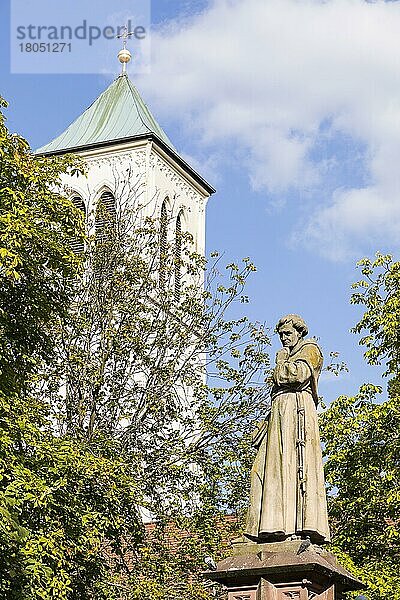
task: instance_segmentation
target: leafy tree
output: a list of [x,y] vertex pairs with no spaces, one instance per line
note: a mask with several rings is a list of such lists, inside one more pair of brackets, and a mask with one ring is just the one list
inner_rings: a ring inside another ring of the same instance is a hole
[[353,285],[356,290],[352,297],[352,303],[365,306],[365,313],[353,331],[358,334],[365,334],[359,342],[366,347],[365,358],[370,365],[379,365],[384,364],[385,370],[383,375],[389,378],[388,395],[392,397],[399,394],[400,360],[400,263],[393,260],[392,256],[378,253],[375,260],[363,259],[359,264],[362,270],[363,279]]
[[365,358],[370,365],[385,364],[385,375],[388,379],[388,398],[381,403],[378,397],[383,388],[371,385],[363,385],[355,397],[340,396],[321,417],[322,437],[325,444],[326,464],[326,476],[329,488],[329,509],[336,549],[347,553],[348,567],[368,584],[367,597],[372,600],[379,599],[400,598],[399,566],[400,562],[400,408],[399,385],[400,365],[399,358],[400,340],[399,336],[400,264],[390,257],[378,254],[375,262],[365,258],[359,263],[362,270],[363,279],[355,284],[352,302],[365,308],[364,314],[354,329],[355,333],[362,334],[360,343],[366,347]]
[[[225,270],[225,278],[219,274],[221,258],[215,254],[215,264],[206,270],[205,258],[195,253],[190,233],[183,231],[179,234],[179,256],[176,251],[176,240],[160,243],[162,223],[152,214],[141,190],[115,174],[113,193],[117,203],[115,212],[100,204],[88,218],[89,235],[84,256],[85,272],[76,282],[74,301],[68,314],[58,321],[54,334],[57,356],[52,368],[43,373],[40,395],[47,395],[60,433],[67,433],[96,444],[99,437],[113,440],[131,468],[133,478],[143,491],[140,503],[150,509],[154,515],[172,514],[196,507],[207,485],[220,505],[244,504],[243,479],[239,479],[239,446],[243,446],[242,435],[252,429],[252,422],[264,413],[269,401],[264,392],[264,372],[268,367],[267,345],[269,341],[263,327],[238,314],[237,303],[245,305],[244,285],[255,268],[248,258],[239,266],[231,263]],[[96,219],[102,223],[102,228],[96,227]],[[179,270],[179,292],[176,286]]]
[[183,598],[189,598],[195,600],[208,600],[227,597],[222,587],[204,579],[200,573],[208,568],[205,561],[208,557],[217,560],[229,554],[229,540],[237,536],[237,525],[236,520],[216,511],[214,507],[208,508],[201,507],[190,517],[180,516],[175,521],[152,523],[150,531],[134,556],[127,560],[130,570],[120,582],[120,600],[138,600],[144,597],[154,600],[177,600]]
[[84,239],[82,216],[60,192],[61,175],[82,169],[73,157],[43,159],[32,154],[26,141],[8,131],[0,113],[0,440],[0,594],[2,598],[30,600],[104,598],[102,582],[110,579],[109,555],[117,554],[127,530],[137,545],[142,533],[142,523],[137,514],[136,487],[124,462],[118,458],[108,439],[90,447],[84,441],[70,435],[56,435],[51,409],[44,396],[38,394],[40,370],[49,368],[53,360],[56,340],[51,332],[56,321],[69,313],[81,261],[70,249],[71,238]]
[[[70,300],[69,282],[78,267],[77,258],[66,243],[72,235],[83,237],[82,218],[67,199],[58,192],[61,174],[68,172],[79,172],[80,167],[76,160],[69,156],[47,160],[37,157],[31,153],[27,142],[21,137],[7,131],[3,115],[0,111],[0,342],[0,389],[8,392],[24,385],[28,375],[39,361],[49,358],[54,344],[46,325],[56,316],[64,313]],[[6,102],[0,98],[0,108],[6,106]]]
[[142,524],[137,512],[135,485],[123,460],[116,460],[113,453],[96,455],[84,444],[65,436],[54,437],[47,407],[28,397],[8,396],[0,394],[0,514],[0,596],[12,600],[28,600],[109,598],[103,586],[125,571],[123,564],[109,562],[108,557],[122,554],[122,540],[129,535],[138,544],[142,537]]

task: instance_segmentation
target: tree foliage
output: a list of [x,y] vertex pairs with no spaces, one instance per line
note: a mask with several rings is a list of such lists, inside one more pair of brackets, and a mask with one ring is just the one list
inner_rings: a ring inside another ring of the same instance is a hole
[[46,600],[50,598],[71,599],[107,598],[102,584],[118,575],[118,569],[107,560],[109,554],[121,555],[122,541],[128,533],[138,543],[142,536],[142,527],[136,504],[136,490],[124,461],[115,459],[112,453],[96,455],[87,447],[66,436],[60,437],[54,436],[46,407],[27,397],[7,397],[0,395],[0,471],[1,475],[0,494],[0,554],[0,595],[9,599]]
[[375,261],[364,259],[359,263],[364,278],[354,285],[353,303],[363,306],[365,311],[353,332],[362,335],[360,343],[366,347],[365,358],[370,365],[384,365],[384,374],[388,379],[388,395],[383,402],[379,397],[383,388],[368,384],[363,385],[355,397],[340,396],[321,417],[322,438],[325,445],[326,462],[325,467],[329,493],[329,508],[336,551],[347,552],[348,567],[368,585],[367,597],[372,600],[379,599],[400,598],[399,564],[400,560],[400,408],[399,384],[400,366],[399,358],[400,340],[399,336],[400,264],[390,257],[378,254]]
[[[3,115],[0,111],[0,338],[1,342],[0,359],[0,385],[2,390],[11,391],[23,384],[30,372],[40,360],[48,358],[51,354],[53,341],[46,326],[54,316],[63,313],[70,300],[69,278],[75,273],[78,265],[77,258],[70,249],[67,242],[71,235],[83,237],[82,218],[66,198],[57,192],[61,175],[67,172],[80,172],[79,163],[72,157],[45,159],[32,155],[26,140],[15,134],[11,134],[6,127]],[[0,108],[7,104],[0,97]]]
[[400,393],[399,381],[400,373],[400,262],[394,261],[391,255],[383,255],[378,252],[374,261],[366,258],[359,262],[363,278],[353,286],[356,290],[352,297],[352,303],[365,307],[365,312],[358,324],[354,327],[354,332],[363,335],[359,342],[366,347],[365,358],[370,365],[379,365],[383,364],[385,368],[384,375],[389,378],[389,395],[393,396]]
[[172,521],[164,522],[160,521],[152,527],[130,563],[130,571],[120,583],[120,600],[138,600],[144,597],[154,600],[178,600],[182,598],[189,598],[193,600],[208,600],[226,597],[226,592],[218,585],[204,579],[202,572],[209,568],[205,562],[207,558],[219,560],[229,554],[230,548],[229,540],[237,536],[238,525],[235,518],[227,518],[226,514],[216,511],[215,506],[199,506],[195,513],[190,516],[181,515]]
[[[166,239],[161,246],[161,227],[173,222],[171,213],[166,214],[167,223],[162,223],[158,215],[152,212],[155,198],[146,203],[142,190],[116,172],[113,192],[117,210],[109,212],[102,205],[88,215],[88,238],[83,259],[86,268],[81,278],[76,279],[74,301],[68,314],[62,317],[53,331],[57,352],[53,367],[43,374],[40,395],[47,395],[60,433],[68,433],[95,444],[98,437],[112,439],[131,467],[133,479],[141,484],[142,496],[140,502],[156,515],[194,507],[207,486],[219,495],[218,502],[230,504],[244,494],[237,493],[240,455],[237,451],[243,445],[242,434],[251,431],[253,421],[264,412],[268,400],[264,393],[264,372],[268,367],[267,345],[269,341],[262,325],[250,323],[234,306],[245,303],[244,287],[255,266],[246,258],[241,265],[231,264],[220,274],[221,259],[215,255],[215,264],[206,270],[205,258],[196,253],[191,235],[185,231],[179,232],[179,256],[176,252],[176,239]],[[103,227],[100,236],[96,223],[100,208]],[[179,295],[176,283],[179,269]]]
[[118,458],[108,440],[90,448],[83,439],[67,435],[58,435],[54,428],[51,407],[44,395],[37,394],[40,373],[53,365],[56,339],[53,334],[54,323],[69,313],[81,260],[70,249],[71,238],[80,239],[84,237],[82,217],[60,190],[61,175],[82,169],[73,157],[45,159],[32,154],[26,141],[8,131],[0,114],[0,467],[0,596],[17,600],[104,598],[102,583],[110,578],[106,558],[110,550],[117,554],[126,530],[137,542],[141,539],[142,525],[137,513],[136,487],[124,462]]

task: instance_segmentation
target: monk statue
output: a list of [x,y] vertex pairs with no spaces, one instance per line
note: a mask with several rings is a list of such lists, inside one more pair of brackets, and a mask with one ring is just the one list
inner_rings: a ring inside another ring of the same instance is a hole
[[314,339],[305,339],[308,333],[307,325],[299,315],[290,314],[280,319],[276,328],[283,347],[277,354],[275,367],[273,371],[272,404],[268,420],[261,425],[255,434],[254,441],[258,450],[251,474],[251,485],[250,506],[247,518],[245,536],[254,541],[261,542],[281,541],[296,536],[303,538],[309,537],[312,543],[324,543],[330,540],[327,512],[327,506],[317,413],[318,395],[317,385],[323,362],[321,350]]

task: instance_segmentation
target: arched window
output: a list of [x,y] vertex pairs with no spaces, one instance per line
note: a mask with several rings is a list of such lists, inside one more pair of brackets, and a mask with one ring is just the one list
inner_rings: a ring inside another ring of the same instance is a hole
[[102,243],[108,240],[112,237],[111,233],[115,232],[117,216],[115,196],[108,190],[105,190],[101,195],[97,205],[96,212],[95,228],[96,236],[96,240],[98,243]]
[[177,217],[175,227],[175,277],[174,286],[175,298],[177,302],[179,302],[181,294],[182,272],[181,274],[182,252],[182,212],[180,212]]
[[[84,251],[84,242],[76,238],[72,238],[69,243],[71,250],[76,254],[82,254]],[[84,203],[81,197],[77,195],[74,195],[71,200],[74,205],[77,209],[81,210],[85,219],[86,219],[86,208]]]
[[166,202],[165,199],[161,207],[160,220],[160,231],[159,250],[160,254],[159,279],[159,283],[161,288],[165,288],[166,284],[166,269],[168,246],[168,222]]

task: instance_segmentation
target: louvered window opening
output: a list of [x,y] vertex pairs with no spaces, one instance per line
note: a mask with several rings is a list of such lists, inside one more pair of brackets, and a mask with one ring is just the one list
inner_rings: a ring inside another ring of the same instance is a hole
[[[72,238],[69,243],[71,249],[76,255],[84,253],[84,242],[76,238]],[[84,202],[80,196],[75,196],[72,198],[72,202],[77,209],[82,211],[84,217],[86,220],[86,208]]]
[[96,212],[96,220],[95,224],[96,240],[99,243],[103,243],[111,239],[113,231],[115,233],[117,215],[115,197],[110,191],[104,191],[101,196]]
[[168,246],[167,229],[167,213],[166,204],[164,201],[161,208],[160,223],[160,245],[159,278],[160,288],[165,289],[166,283],[166,267]]
[[181,213],[179,213],[176,220],[175,235],[175,282],[174,280],[175,287],[174,291],[176,301],[179,302],[181,294],[181,287],[182,279],[181,272],[182,250],[182,224]]

